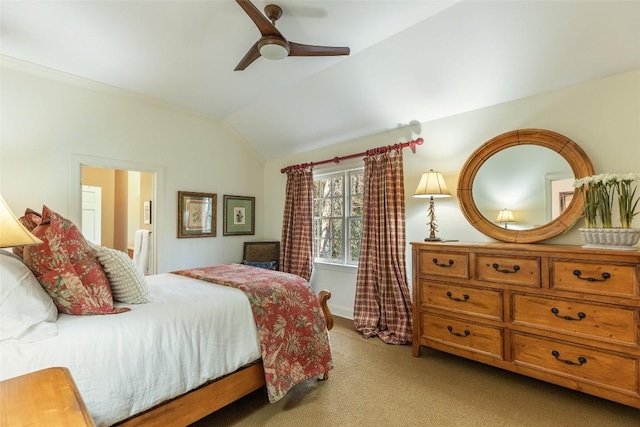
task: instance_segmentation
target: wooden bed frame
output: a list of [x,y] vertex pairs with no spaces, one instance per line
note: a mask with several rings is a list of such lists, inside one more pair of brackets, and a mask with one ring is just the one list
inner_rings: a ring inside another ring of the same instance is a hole
[[[183,427],[195,422],[229,404],[266,385],[262,361],[241,368],[233,373],[215,380],[189,392],[121,422],[115,425],[128,427],[141,426],[176,427]],[[274,260],[279,261],[279,242],[245,242],[244,246],[243,259],[260,262]],[[328,307],[327,301],[331,298],[331,293],[327,290],[322,290],[318,296],[320,304],[324,314],[328,330],[332,329],[334,323],[332,314]],[[328,373],[324,373],[322,380],[328,379]]]

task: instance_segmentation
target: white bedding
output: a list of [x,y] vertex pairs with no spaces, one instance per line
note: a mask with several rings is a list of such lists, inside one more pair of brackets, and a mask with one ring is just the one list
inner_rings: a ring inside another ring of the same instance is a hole
[[0,379],[6,379],[48,367],[61,366],[69,368],[85,403],[96,425],[110,425],[150,408],[168,399],[182,394],[208,381],[232,372],[244,365],[260,358],[257,331],[249,303],[243,291],[166,273],[147,277],[153,302],[137,305],[115,303],[119,307],[131,307],[132,311],[114,315],[76,316],[60,314],[57,321],[58,333],[55,337],[31,343],[17,342],[3,342],[0,351]]

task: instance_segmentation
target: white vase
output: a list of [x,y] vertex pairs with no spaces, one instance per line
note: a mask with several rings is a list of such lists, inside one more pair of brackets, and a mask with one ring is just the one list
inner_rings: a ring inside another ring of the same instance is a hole
[[588,248],[612,249],[619,250],[639,250],[634,246],[640,239],[640,229],[634,228],[580,228],[579,231],[584,244],[583,247]]

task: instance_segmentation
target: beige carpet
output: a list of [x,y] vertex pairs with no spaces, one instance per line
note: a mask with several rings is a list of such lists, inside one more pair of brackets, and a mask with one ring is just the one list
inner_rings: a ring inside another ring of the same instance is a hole
[[588,427],[610,427],[640,426],[640,410],[625,406],[447,354],[423,348],[421,358],[413,358],[411,346],[388,346],[377,339],[365,339],[354,329],[351,321],[337,318],[335,327],[330,333],[335,368],[331,372],[329,380],[324,382],[309,380],[295,387],[279,402],[269,404],[264,389],[255,392],[196,423],[193,427],[256,426],[300,427],[309,426],[422,426],[561,427],[565,426]]

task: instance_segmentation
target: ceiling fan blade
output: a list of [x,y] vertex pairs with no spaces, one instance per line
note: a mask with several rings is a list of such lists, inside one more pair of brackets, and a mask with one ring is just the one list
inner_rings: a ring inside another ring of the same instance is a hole
[[260,32],[263,36],[268,35],[275,35],[283,38],[282,34],[280,33],[264,14],[263,14],[257,9],[255,5],[248,0],[236,0],[236,1],[252,20],[258,28]]
[[350,47],[336,47],[322,46],[308,45],[291,42],[289,42],[289,46],[290,50],[289,56],[331,56],[350,55]]
[[258,47],[257,41],[249,50],[238,64],[234,70],[234,71],[238,71],[246,69],[249,65],[261,56]]

